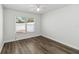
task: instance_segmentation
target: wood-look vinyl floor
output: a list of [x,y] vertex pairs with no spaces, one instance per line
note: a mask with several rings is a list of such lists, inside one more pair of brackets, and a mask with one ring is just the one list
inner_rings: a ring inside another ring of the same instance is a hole
[[4,54],[75,54],[78,53],[74,51],[66,48],[62,46],[61,46],[55,42],[52,41],[52,40],[45,38],[41,36],[37,36],[39,37],[35,37],[21,40],[7,43],[5,43],[1,53]]

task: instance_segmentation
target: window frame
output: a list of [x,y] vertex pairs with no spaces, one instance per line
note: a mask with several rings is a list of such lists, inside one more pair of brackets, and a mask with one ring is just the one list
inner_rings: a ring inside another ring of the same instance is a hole
[[[27,23],[25,23],[25,32],[16,32],[16,30],[15,31],[16,33],[22,33],[25,34],[25,33],[32,33],[35,32],[35,28],[36,26],[35,25],[36,22],[35,22],[35,18],[34,18],[34,31],[33,32],[27,32]],[[16,17],[20,17],[20,16],[17,16],[15,17],[15,24],[16,24]],[[26,16],[23,16],[23,17],[26,17]],[[17,26],[15,25],[15,26]],[[16,27],[15,28],[16,28]]]

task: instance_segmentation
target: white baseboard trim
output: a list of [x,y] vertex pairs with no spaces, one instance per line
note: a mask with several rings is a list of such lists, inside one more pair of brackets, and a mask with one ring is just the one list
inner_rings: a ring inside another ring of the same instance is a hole
[[40,36],[40,34],[36,35],[32,35],[23,37],[17,38],[15,38],[15,40],[4,41],[4,43],[13,42],[11,41],[16,41],[29,38],[33,37]]
[[4,43],[3,43],[0,48],[0,54],[4,45]]
[[67,44],[63,42],[61,42],[50,36],[43,34],[41,36],[48,38],[55,41],[65,45],[68,46],[69,46],[75,49],[79,50],[79,48],[76,47],[69,44]]
[[20,40],[29,38],[39,36],[41,35],[32,35],[30,36],[29,36],[18,38],[15,40]]

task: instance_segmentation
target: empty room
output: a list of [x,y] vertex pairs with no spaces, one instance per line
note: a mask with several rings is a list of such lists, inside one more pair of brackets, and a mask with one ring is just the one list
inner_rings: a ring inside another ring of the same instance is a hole
[[79,52],[79,4],[0,4],[0,53],[3,54],[78,54]]

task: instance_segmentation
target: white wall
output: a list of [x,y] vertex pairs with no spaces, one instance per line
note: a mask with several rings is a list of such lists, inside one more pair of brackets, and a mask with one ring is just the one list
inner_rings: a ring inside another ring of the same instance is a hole
[[42,28],[42,30],[41,28],[42,32],[42,35],[50,38],[57,41],[72,47],[78,49],[79,49],[79,5],[71,5],[66,7],[53,11],[52,11],[43,15],[41,20],[42,26],[41,24]]
[[40,19],[39,18],[40,16],[36,14],[28,13],[18,11],[9,9],[4,9],[4,30],[5,28],[4,32],[5,36],[4,34],[5,38],[4,36],[4,42],[16,41],[15,40],[15,28],[16,24],[15,26],[16,18],[16,16],[22,16],[33,17],[37,18],[36,19],[35,23],[36,21],[35,28],[35,32],[33,33],[24,33],[26,34],[22,33],[24,34],[18,34],[20,35],[16,34],[17,37],[16,40],[21,39],[22,39],[26,38],[40,35]]
[[0,52],[1,52],[3,45],[3,8],[1,4],[0,6]]

